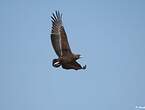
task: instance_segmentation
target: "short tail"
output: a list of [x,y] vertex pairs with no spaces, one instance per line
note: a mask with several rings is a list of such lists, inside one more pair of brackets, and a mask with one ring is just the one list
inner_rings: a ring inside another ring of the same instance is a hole
[[86,69],[86,65],[82,67],[82,69]]

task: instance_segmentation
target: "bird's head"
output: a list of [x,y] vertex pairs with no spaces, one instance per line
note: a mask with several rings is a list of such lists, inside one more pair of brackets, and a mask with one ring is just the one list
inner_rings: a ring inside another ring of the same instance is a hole
[[80,54],[76,54],[75,57],[76,60],[80,58],[82,58]]

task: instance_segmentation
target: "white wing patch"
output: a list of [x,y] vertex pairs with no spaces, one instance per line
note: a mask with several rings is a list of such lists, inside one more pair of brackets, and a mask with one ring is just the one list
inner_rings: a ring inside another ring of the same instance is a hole
[[53,64],[56,65],[57,65],[61,62],[58,61]]
[[60,36],[59,41],[60,47],[61,57],[62,55],[62,47],[61,42],[61,38],[60,27],[59,30],[59,38]]

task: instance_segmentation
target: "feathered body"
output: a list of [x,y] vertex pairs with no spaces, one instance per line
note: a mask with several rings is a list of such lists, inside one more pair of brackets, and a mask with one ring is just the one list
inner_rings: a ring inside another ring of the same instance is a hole
[[69,45],[66,32],[65,31],[64,27],[62,23],[62,13],[61,15],[59,11],[56,11],[56,12],[52,14],[51,19],[52,17],[52,24],[51,39],[52,45],[58,57],[58,59],[54,59],[52,63],[52,64],[54,67],[58,67],[62,66],[62,68],[67,69],[76,69],[74,70],[82,69],[86,69],[86,65],[82,67],[78,62],[77,64],[76,60],[80,58],[80,56],[81,55],[77,54],[72,53],[72,52]]

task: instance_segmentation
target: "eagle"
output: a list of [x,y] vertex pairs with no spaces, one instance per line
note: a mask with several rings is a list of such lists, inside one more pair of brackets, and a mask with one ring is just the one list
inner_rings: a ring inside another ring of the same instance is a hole
[[58,12],[60,11],[54,11],[56,12],[52,13],[51,19],[52,23],[51,38],[52,45],[54,49],[54,50],[58,57],[57,59],[53,59],[52,64],[53,67],[57,68],[61,66],[62,66],[63,69],[72,69],[77,70],[82,69],[86,69],[86,65],[82,66],[76,61],[80,58],[81,58],[80,56],[82,55],[78,54],[74,54],[71,50],[68,40],[67,35],[64,28],[62,21],[62,13]]

